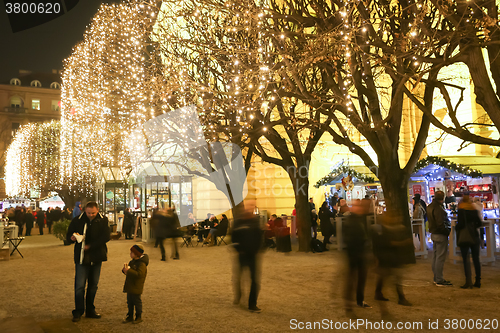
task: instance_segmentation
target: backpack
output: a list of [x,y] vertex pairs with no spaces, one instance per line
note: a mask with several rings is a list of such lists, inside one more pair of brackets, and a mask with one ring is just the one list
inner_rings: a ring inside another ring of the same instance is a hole
[[313,253],[318,252],[323,252],[323,244],[320,240],[316,239],[313,238],[311,241],[311,250]]

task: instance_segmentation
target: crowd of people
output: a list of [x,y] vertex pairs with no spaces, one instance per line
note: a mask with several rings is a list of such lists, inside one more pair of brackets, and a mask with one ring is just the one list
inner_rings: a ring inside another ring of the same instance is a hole
[[[353,307],[372,308],[365,300],[365,286],[368,275],[368,260],[371,251],[376,261],[376,275],[375,300],[381,301],[381,315],[387,315],[386,298],[383,291],[384,284],[391,280],[398,296],[398,304],[409,307],[413,304],[406,298],[403,288],[403,266],[415,263],[412,233],[403,223],[404,217],[393,212],[387,212],[377,218],[377,224],[368,223],[368,217],[374,214],[373,202],[368,196],[361,200],[353,200],[349,207],[344,199],[335,194],[330,200],[324,201],[318,211],[311,197],[309,204],[311,215],[311,230],[313,241],[322,233],[322,248],[327,251],[331,236],[336,236],[335,217],[343,216],[342,227],[346,251],[347,267],[343,298],[347,315],[355,317]],[[74,210],[55,208],[44,212],[40,209],[34,213],[28,208],[20,207],[6,211],[6,215],[17,223],[21,234],[25,226],[28,237],[35,222],[43,227],[45,222],[50,229],[51,222],[66,218],[72,220],[67,232],[67,241],[75,243],[75,308],[72,319],[77,322],[83,314],[90,318],[100,318],[93,305],[102,263],[107,260],[107,243],[110,238],[109,220],[99,210],[97,202],[88,202],[83,213],[78,202]],[[242,204],[234,209],[234,220],[231,239],[236,256],[234,284],[234,304],[239,304],[241,299],[241,276],[244,268],[248,268],[251,282],[248,306],[249,311],[261,312],[257,305],[258,285],[258,254],[264,245],[285,252],[290,251],[290,231],[283,217],[272,214],[267,224],[267,230],[262,230],[258,218],[253,212],[252,207]],[[465,283],[461,288],[481,288],[481,268],[479,259],[481,215],[478,205],[473,202],[468,195],[464,195],[458,205],[456,230],[458,243],[463,257]],[[444,279],[443,270],[447,254],[450,222],[443,205],[445,196],[443,192],[437,191],[428,207],[418,194],[413,199],[413,218],[427,220],[433,243],[432,269],[434,283],[438,286],[452,286],[451,282]],[[128,313],[123,323],[140,323],[142,319],[142,292],[150,259],[142,246],[137,244],[131,247],[131,262],[124,264],[122,271],[126,276],[124,290],[127,294]],[[165,240],[172,239],[172,259],[179,260],[179,251],[176,239],[182,236],[179,219],[173,206],[153,211],[151,223],[157,238],[156,247],[160,247],[162,261],[166,261]],[[205,220],[198,223],[191,212],[185,222],[187,234],[207,245],[217,245],[217,237],[226,235],[229,227],[229,220],[223,213],[219,219],[213,214],[208,213]],[[123,229],[126,239],[132,239],[133,213],[125,209]],[[475,281],[473,284],[469,256],[471,252],[475,270]],[[288,239],[288,250],[286,244],[278,242]]]
[[74,211],[69,208],[62,210],[60,207],[50,208],[45,212],[41,207],[33,211],[30,207],[23,206],[12,207],[4,210],[4,217],[8,218],[10,221],[14,221],[18,228],[18,236],[31,236],[31,232],[36,222],[36,225],[39,229],[39,234],[43,236],[45,225],[48,229],[48,233],[52,233],[52,225],[56,222],[65,219],[72,220]]

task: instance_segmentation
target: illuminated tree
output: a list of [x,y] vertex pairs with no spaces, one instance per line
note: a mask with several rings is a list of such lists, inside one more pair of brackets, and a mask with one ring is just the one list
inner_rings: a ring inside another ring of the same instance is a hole
[[116,166],[130,170],[130,161],[126,141],[132,130],[154,116],[155,109],[150,102],[154,97],[155,90],[150,88],[148,84],[153,80],[149,75],[146,54],[148,34],[147,28],[152,26],[155,15],[149,10],[149,6],[132,1],[125,3],[101,6],[84,35],[84,40],[74,47],[72,54],[65,62],[62,78],[62,107],[61,172],[61,182],[72,191],[87,196],[93,196],[98,173],[102,166]]
[[165,87],[165,103],[172,107],[195,105],[204,128],[207,142],[219,141],[231,143],[240,147],[245,156],[247,171],[254,155],[262,160],[282,167],[289,176],[295,193],[299,233],[299,250],[309,251],[310,231],[310,214],[308,201],[309,169],[312,152],[330,124],[329,116],[321,116],[321,110],[307,107],[295,98],[283,95],[287,85],[276,77],[277,73],[276,62],[277,56],[272,45],[262,29],[265,24],[265,20],[258,5],[251,1],[244,1],[235,3],[224,1],[192,1],[180,3],[163,0],[152,38],[159,43],[155,49],[165,70],[165,80],[170,84]]
[[61,125],[59,121],[52,121],[44,123],[30,123],[23,126],[19,129],[14,138],[6,153],[6,183],[7,195],[12,196],[21,196],[29,198],[32,191],[36,191],[42,194],[47,194],[53,191],[57,192],[58,194],[68,207],[72,207],[76,201],[74,195],[64,186],[60,182],[59,167],[60,157],[60,141]]
[[[169,70],[165,73],[166,81],[175,82],[180,89],[174,88],[166,94],[170,105],[197,104],[208,135],[216,139],[237,143],[268,162],[283,166],[288,172],[296,190],[297,209],[302,232],[301,249],[305,246],[309,227],[307,213],[307,195],[298,195],[297,189],[308,184],[307,178],[297,177],[297,171],[307,164],[317,141],[327,131],[335,143],[346,146],[377,174],[384,190],[388,210],[402,215],[408,226],[407,201],[408,179],[425,146],[431,124],[447,133],[481,144],[500,145],[499,139],[481,136],[473,131],[473,127],[500,125],[499,94],[500,89],[498,11],[494,1],[377,0],[353,1],[270,0],[262,1],[187,0],[183,2],[165,1],[158,18],[155,36],[161,46],[162,61]],[[469,80],[456,70],[462,63],[469,68],[478,102],[489,116],[466,123],[460,121],[456,113],[463,99],[451,97],[466,90]],[[409,116],[415,119],[418,135],[409,147],[400,147],[400,141],[405,119]],[[438,107],[446,113],[448,118],[444,120],[436,116]],[[408,158],[401,157],[401,148],[411,151]],[[489,58],[485,58],[482,49],[487,49]]]

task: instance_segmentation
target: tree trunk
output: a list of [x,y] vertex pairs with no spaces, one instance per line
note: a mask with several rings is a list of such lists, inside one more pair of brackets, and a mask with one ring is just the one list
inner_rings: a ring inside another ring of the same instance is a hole
[[308,200],[309,176],[307,167],[301,167],[297,172],[294,166],[293,171],[287,170],[293,185],[294,192],[295,196],[296,222],[298,233],[299,251],[304,252],[309,252],[310,248],[311,234],[311,215],[310,206]]
[[[412,231],[411,222],[409,214],[408,197],[408,177],[404,171],[400,169],[398,161],[386,161],[381,163],[378,171],[378,175],[383,191],[387,212],[389,214],[400,217],[404,226],[407,227],[409,235],[408,236],[412,238]],[[413,246],[413,251],[409,252],[412,257],[407,258],[407,262],[414,262],[415,259]]]

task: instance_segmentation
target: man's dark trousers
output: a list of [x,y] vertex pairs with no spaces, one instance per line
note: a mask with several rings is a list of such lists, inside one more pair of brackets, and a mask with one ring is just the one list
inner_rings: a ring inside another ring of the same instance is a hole
[[[77,317],[82,316],[84,313],[91,314],[95,313],[94,299],[97,291],[102,262],[94,263],[90,265],[75,264],[75,309],[72,316]],[[87,283],[87,291],[85,297],[85,286]]]

